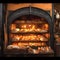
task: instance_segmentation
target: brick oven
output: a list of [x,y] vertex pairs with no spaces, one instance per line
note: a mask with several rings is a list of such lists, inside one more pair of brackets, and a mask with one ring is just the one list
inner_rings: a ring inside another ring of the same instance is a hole
[[5,41],[4,50],[4,54],[6,54],[8,56],[18,56],[16,55],[21,56],[21,55],[26,56],[33,56],[31,55],[36,56],[34,55],[38,56],[42,56],[40,55],[45,56],[52,56],[54,55],[53,46],[54,45],[53,40],[53,29],[52,14],[52,4],[50,3],[44,3],[46,4],[41,3],[37,4],[39,3],[32,3],[34,4],[30,3],[22,3],[16,4],[12,3],[14,4],[7,4],[6,7],[7,5],[6,15],[6,19],[4,27],[6,28],[4,28],[5,34],[4,32],[5,36]]

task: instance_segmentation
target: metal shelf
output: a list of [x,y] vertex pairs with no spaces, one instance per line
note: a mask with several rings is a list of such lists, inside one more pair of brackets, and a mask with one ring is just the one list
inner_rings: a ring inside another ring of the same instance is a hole
[[45,34],[50,32],[10,32],[13,34]]
[[14,42],[23,42],[21,43],[26,42],[24,43],[32,42],[36,42],[34,43],[39,42],[49,42],[47,41],[11,41]]
[[42,21],[36,22],[38,21],[34,22],[31,21],[27,22],[28,21],[23,22],[19,21],[20,22],[16,22],[13,24],[25,24],[23,23],[28,24],[30,23],[35,24],[39,24],[37,23],[41,24],[45,24],[47,22],[40,22]]

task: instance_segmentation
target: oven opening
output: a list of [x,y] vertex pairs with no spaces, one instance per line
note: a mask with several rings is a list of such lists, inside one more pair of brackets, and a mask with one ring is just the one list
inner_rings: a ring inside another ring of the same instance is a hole
[[[33,15],[22,15],[24,16],[20,16],[20,17],[15,19],[10,25],[9,28],[9,39],[8,44],[6,48],[9,53],[17,53],[22,54],[20,53],[25,54],[37,54],[44,53],[42,54],[47,53],[52,53],[53,52],[49,44],[50,43],[49,39],[50,41],[50,34],[49,30],[50,32],[49,28],[50,30],[49,25],[47,21],[44,17],[40,17]],[[11,51],[13,52],[10,52]]]

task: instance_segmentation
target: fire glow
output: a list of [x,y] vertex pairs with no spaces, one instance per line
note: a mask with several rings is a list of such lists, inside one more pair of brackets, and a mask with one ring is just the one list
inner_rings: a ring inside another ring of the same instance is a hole
[[22,25],[18,28],[16,28],[16,24],[12,24],[10,29],[11,31],[20,32],[36,32],[47,31],[48,29],[48,24],[44,24],[41,28],[37,28],[37,26],[33,24],[24,24]]
[[[30,35],[13,35],[11,34],[11,37],[13,41],[49,41],[47,40],[47,37],[45,37],[41,35],[30,34]],[[48,38],[49,38],[49,37]]]
[[[11,32],[10,37],[13,42],[12,44],[8,46],[8,49],[13,48],[11,49],[15,48],[20,49],[24,49],[28,48],[28,50],[31,54],[31,52],[35,54],[37,54],[41,52],[49,52],[50,51],[50,47],[49,46],[48,47],[46,43],[48,40],[49,37],[50,39],[50,34],[49,33],[45,33],[43,32],[48,32],[49,28],[48,24],[46,23],[42,24],[38,23],[39,24],[33,23],[31,23],[27,24],[29,23],[17,24],[13,23],[12,25],[11,23],[10,30],[12,33]],[[37,49],[31,48],[34,47],[36,48],[37,46]],[[41,31],[42,33],[43,34],[40,33]],[[24,20],[24,22],[25,22],[25,21]],[[14,32],[14,33],[13,34],[13,32]],[[15,33],[16,33],[16,34],[15,35]],[[21,34],[22,33],[24,34]],[[27,33],[28,33],[28,34],[27,35]],[[36,34],[37,33],[39,34]],[[12,47],[11,48],[11,46],[12,46]]]

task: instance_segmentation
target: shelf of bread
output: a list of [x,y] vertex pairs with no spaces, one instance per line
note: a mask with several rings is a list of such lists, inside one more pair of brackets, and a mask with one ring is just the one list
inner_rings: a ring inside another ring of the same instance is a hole
[[10,45],[8,45],[7,49],[13,49],[14,48],[19,49],[23,49],[29,47],[27,46],[33,47],[31,46],[36,47],[40,46],[39,47],[45,46],[43,47],[47,46],[46,43],[42,43],[44,42],[40,43],[34,42],[35,43],[29,42],[25,42],[27,43],[21,42],[23,43],[19,42],[18,43],[16,42],[15,42]]
[[[21,45],[22,46],[10,45],[7,47],[7,50],[11,50],[11,51],[14,50],[15,52],[16,50],[22,50],[24,54],[24,50],[27,51],[27,53],[29,53],[29,54],[32,53],[32,54],[39,54],[39,53],[42,53],[45,54],[45,53],[50,53],[53,52],[50,46],[44,46],[44,47],[41,46],[41,47],[38,46],[38,47],[34,45],[34,46],[23,46]],[[20,44],[19,44],[20,45]],[[15,50],[14,49],[15,49]]]
[[14,41],[19,42],[20,41],[21,42],[25,42],[23,41],[28,42],[47,42],[48,41],[50,36],[49,35],[49,34],[42,35],[30,34],[22,34],[24,35],[18,34],[20,35],[16,34],[18,35],[14,34],[12,34],[11,33],[10,38],[13,43]]
[[11,33],[48,33],[48,31],[47,30],[37,29],[32,30],[34,29],[21,29],[17,28],[13,30],[11,30]]
[[28,32],[32,33],[30,32],[35,33],[36,32],[37,33],[41,33],[39,32],[43,33],[45,32],[46,33],[47,33],[49,28],[48,25],[49,24],[42,24],[44,25],[36,24],[19,24],[21,25],[15,24],[11,24],[10,29],[11,32],[14,33],[23,33],[21,32],[25,33]]

